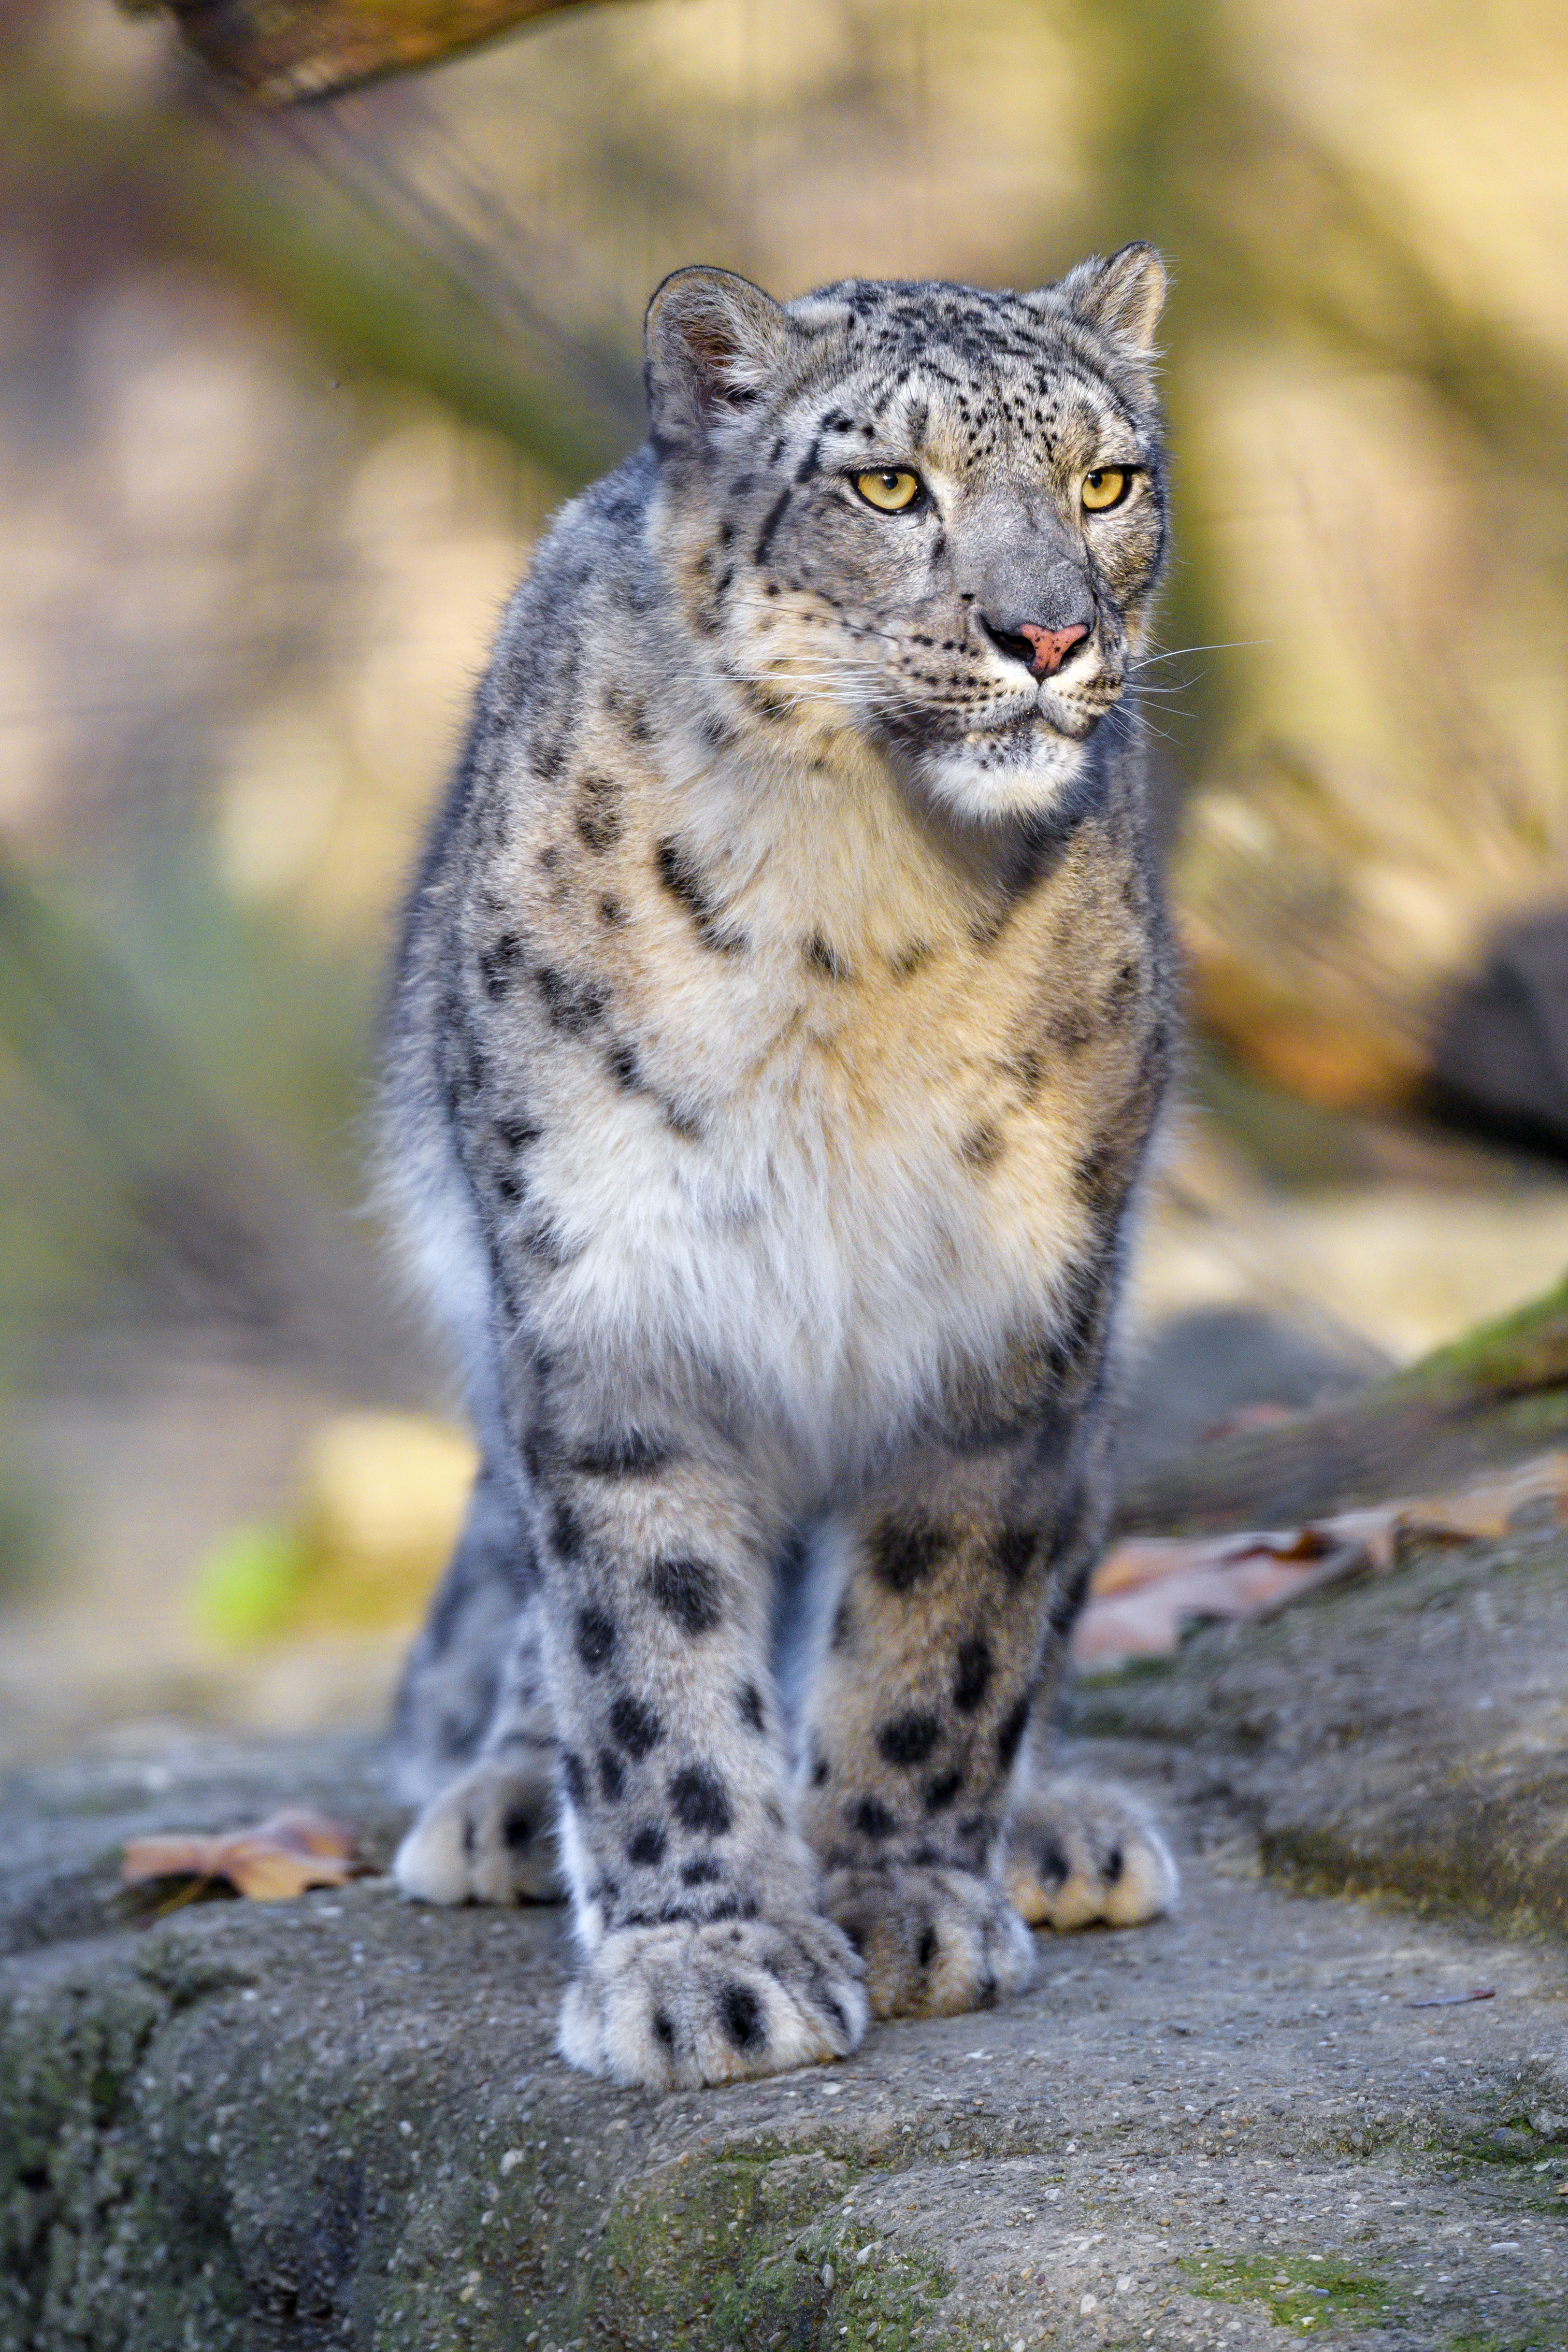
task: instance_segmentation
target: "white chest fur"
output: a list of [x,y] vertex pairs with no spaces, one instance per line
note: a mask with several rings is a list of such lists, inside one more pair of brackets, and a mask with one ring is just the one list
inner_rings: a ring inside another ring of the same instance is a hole
[[[1023,1099],[1017,1051],[1050,982],[1050,936],[1061,915],[1047,890],[1016,914],[1001,938],[975,938],[982,877],[935,842],[883,770],[864,758],[858,764],[736,772],[698,793],[665,784],[644,810],[649,840],[679,835],[747,950],[737,956],[694,950],[689,917],[651,882],[632,908],[637,950],[616,976],[617,1018],[629,1024],[653,1090],[632,1094],[583,1082],[566,1059],[538,1076],[552,1097],[529,1176],[574,1254],[550,1285],[549,1312],[620,1360],[698,1362],[783,1423],[822,1471],[912,1415],[958,1359],[988,1354],[1009,1328],[1041,1325],[1087,1243],[1086,1219],[1070,1181],[1081,1104],[1071,1086]],[[691,1108],[697,1134],[677,1134],[658,1106],[673,1098]]]

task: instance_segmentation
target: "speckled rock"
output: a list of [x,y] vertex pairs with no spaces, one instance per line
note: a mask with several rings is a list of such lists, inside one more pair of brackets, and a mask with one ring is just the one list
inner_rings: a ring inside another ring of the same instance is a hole
[[343,2345],[386,2352],[568,2352],[568,2347],[900,2352],[900,2347],[1275,2347],[1292,2336],[1401,2352],[1547,2352],[1568,2339],[1568,1967],[1557,1943],[1384,1905],[1305,1896],[1260,1875],[1258,1842],[1233,1776],[1173,1714],[1163,1738],[1085,1746],[1081,1759],[1142,1781],[1172,1824],[1188,1877],[1182,1915],[1148,1930],[1042,1942],[1037,1988],[987,2015],[877,2028],[849,2063],[721,2091],[656,2097],[584,2080],[552,2055],[553,2017],[569,1956],[560,1913],[424,1912],[400,1902],[383,1875],[278,1906],[212,1900],[137,1925],[113,1887],[120,1843],[139,1829],[251,1819],[284,1796],[336,1802],[383,1860],[395,1829],[370,1750],[341,1742],[252,1749],[174,1742],[17,1780],[0,1811],[10,1869],[0,1975],[0,2347],[10,2352],[266,2352]]

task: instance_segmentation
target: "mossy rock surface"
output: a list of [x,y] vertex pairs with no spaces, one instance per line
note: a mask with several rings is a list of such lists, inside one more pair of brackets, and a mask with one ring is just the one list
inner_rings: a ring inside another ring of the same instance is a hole
[[[553,2056],[553,2022],[570,1955],[560,1913],[414,1910],[379,1876],[278,1906],[210,1900],[139,1923],[114,1887],[120,1843],[137,1830],[253,1820],[286,1796],[336,1801],[383,1861],[395,1830],[371,1751],[339,1742],[241,1749],[189,1743],[27,1775],[11,1786],[0,1820],[17,1865],[0,1971],[0,2347],[10,2352],[258,2352],[347,2346],[382,2352],[559,2352],[604,2345],[640,2352],[905,2352],[905,2347],[1276,2346],[1288,2334],[1416,2352],[1459,2340],[1554,2347],[1568,2335],[1568,1970],[1555,1944],[1293,1892],[1256,1874],[1242,1818],[1204,1760],[1146,1742],[1085,1747],[1081,1761],[1143,1780],[1173,1826],[1188,1876],[1182,1916],[1144,1931],[1041,1941],[1037,1988],[993,2013],[876,2029],[850,2063],[721,2091],[658,2097],[584,2080]],[[1492,2000],[1418,2011],[1408,2004],[1482,1985]],[[1309,2294],[1320,2259],[1357,2293]]]

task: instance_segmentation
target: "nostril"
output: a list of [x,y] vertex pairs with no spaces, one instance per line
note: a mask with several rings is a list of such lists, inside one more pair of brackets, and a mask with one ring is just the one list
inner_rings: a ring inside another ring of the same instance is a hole
[[1032,671],[1036,657],[1036,650],[1029,638],[1021,634],[1000,629],[981,614],[982,625],[988,637],[1004,656],[1017,662]]

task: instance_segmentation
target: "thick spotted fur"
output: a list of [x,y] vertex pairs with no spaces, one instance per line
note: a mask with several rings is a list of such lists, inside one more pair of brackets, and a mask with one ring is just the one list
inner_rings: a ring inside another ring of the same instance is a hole
[[1167,1906],[1175,1882],[1157,1831],[1113,1795],[1032,1794],[1050,1693],[1105,1519],[1121,1265],[1173,1047],[1171,955],[1149,837],[1131,676],[1166,543],[1163,463],[1150,345],[1164,283],[1154,254],[1135,246],[1032,294],[849,281],[784,306],[726,272],[682,270],[656,294],[647,326],[649,444],[557,520],[505,619],[462,762],[410,899],[389,1027],[386,1164],[406,1232],[463,1353],[485,1461],[467,1532],[408,1666],[397,1721],[405,1792],[425,1805],[396,1864],[405,1890],[438,1901],[570,1891],[583,1969],[563,2012],[563,2052],[588,2070],[657,2086],[763,2073],[848,2050],[867,2015],[963,2011],[1028,1980],[1031,1918],[1131,1920]]

